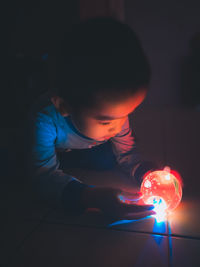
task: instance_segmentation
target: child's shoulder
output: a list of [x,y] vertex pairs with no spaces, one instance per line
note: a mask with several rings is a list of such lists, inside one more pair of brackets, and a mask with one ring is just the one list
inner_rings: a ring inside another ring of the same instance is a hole
[[30,115],[34,117],[41,116],[41,115],[47,117],[51,118],[52,119],[56,119],[58,115],[57,113],[58,113],[55,107],[51,101],[52,92],[48,91],[46,91],[46,92],[39,96],[36,100],[32,105],[30,109]]

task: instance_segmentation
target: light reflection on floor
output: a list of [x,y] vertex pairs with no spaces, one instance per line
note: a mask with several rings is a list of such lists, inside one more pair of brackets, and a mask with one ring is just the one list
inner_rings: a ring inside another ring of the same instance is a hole
[[147,216],[147,217],[139,219],[129,220],[119,220],[111,224],[107,225],[107,227],[112,227],[112,226],[125,224],[132,223],[138,221],[142,221],[152,217],[153,216]]

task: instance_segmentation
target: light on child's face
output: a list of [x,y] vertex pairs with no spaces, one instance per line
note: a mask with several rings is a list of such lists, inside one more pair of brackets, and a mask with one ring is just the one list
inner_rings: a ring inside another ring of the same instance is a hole
[[181,200],[182,196],[182,189],[180,176],[176,172],[172,172],[169,167],[165,167],[164,170],[155,171],[148,173],[141,184],[141,188],[142,198],[145,204],[150,204],[155,206],[154,210],[157,214],[152,216],[157,219],[158,222],[162,221],[166,219],[166,215],[173,210],[178,206]]

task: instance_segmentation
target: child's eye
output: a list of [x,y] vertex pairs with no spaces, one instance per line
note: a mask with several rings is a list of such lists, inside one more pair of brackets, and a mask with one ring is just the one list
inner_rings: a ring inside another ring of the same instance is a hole
[[110,122],[100,122],[101,125],[106,125],[110,124]]

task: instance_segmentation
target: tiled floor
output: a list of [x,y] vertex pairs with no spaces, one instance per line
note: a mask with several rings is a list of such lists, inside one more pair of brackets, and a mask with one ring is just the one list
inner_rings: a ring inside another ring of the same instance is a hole
[[[1,239],[0,246],[1,255],[0,260],[0,266],[8,263],[10,259],[27,238],[36,230],[40,223],[40,220],[49,212],[49,208],[38,206],[31,202],[27,192],[24,189],[23,185],[11,184],[5,183],[0,185],[0,199],[1,197],[0,206],[0,241]],[[37,218],[37,220],[32,220],[26,221],[27,217],[32,218]]]
[[[13,267],[24,266],[30,267],[41,266],[47,266],[51,267],[56,266],[62,267],[67,266],[86,266],[91,267],[95,266],[99,267],[122,266],[168,266],[167,242],[167,238],[158,236],[111,230],[88,228],[61,225],[43,224],[19,250],[17,257],[13,258]],[[150,260],[152,265],[148,265]]]
[[181,238],[180,238],[175,237],[171,238],[169,246],[171,251],[170,262],[171,266],[177,267],[182,266],[186,266],[199,267],[200,265],[200,257],[199,253],[200,249],[200,240]]
[[169,219],[168,221],[169,221],[170,228],[172,235],[188,237],[200,238],[200,222],[199,224],[200,218],[200,213],[199,209],[200,205],[200,198],[190,197],[191,198],[183,199],[181,204],[177,208],[174,213]]
[[[180,172],[184,181],[184,192],[182,202],[167,222],[158,224],[151,218],[135,221],[112,221],[99,213],[88,213],[81,216],[68,216],[59,211],[46,209],[27,201],[27,196],[21,187],[3,189],[1,195],[5,205],[1,205],[2,225],[1,229],[3,240],[1,248],[0,266],[24,267],[47,266],[98,266],[121,266],[125,267],[134,266],[153,266],[196,267],[200,266],[200,214],[199,207],[200,203],[198,165],[200,160],[198,153],[200,146],[200,112],[174,109],[156,111],[155,109],[145,113],[137,114],[137,119],[133,118],[139,140],[142,145],[142,152],[146,159],[159,160],[176,169]],[[137,190],[134,183],[127,179],[119,170],[97,172],[93,171],[75,169],[68,172],[84,182],[104,186],[115,186],[131,191]],[[13,193],[16,197],[16,201],[10,201],[15,199]]]

